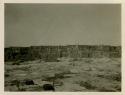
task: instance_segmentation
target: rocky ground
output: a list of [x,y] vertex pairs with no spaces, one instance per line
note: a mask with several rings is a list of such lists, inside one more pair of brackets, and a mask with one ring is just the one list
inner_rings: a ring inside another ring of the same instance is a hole
[[44,91],[43,86],[45,84],[52,84],[54,80],[54,83],[55,91],[72,91],[95,92],[114,92],[121,91],[121,59],[119,58],[93,58],[73,59],[69,59],[63,58],[58,62],[45,62],[40,60],[20,62],[5,62],[5,91]]

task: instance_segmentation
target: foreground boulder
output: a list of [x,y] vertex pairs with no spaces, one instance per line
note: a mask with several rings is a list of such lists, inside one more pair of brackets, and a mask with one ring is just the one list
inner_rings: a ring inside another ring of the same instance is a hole
[[35,84],[33,80],[27,79],[22,82],[26,85],[34,85]]
[[51,84],[44,84],[43,86],[43,90],[46,91],[55,91],[55,89],[53,85]]

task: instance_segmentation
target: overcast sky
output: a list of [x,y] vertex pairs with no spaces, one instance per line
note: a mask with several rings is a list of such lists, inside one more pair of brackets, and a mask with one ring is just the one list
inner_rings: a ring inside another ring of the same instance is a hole
[[44,45],[56,45],[60,44],[61,45],[74,44],[93,45],[121,45],[121,23],[120,19],[121,15],[120,10],[120,5],[116,4],[86,4],[6,4],[5,9],[5,47],[12,46],[23,46]]

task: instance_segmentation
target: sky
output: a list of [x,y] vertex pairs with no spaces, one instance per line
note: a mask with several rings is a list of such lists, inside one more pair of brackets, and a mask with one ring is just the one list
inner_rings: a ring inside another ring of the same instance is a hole
[[89,45],[121,45],[121,8],[120,4],[6,4],[5,7],[5,47],[16,46],[30,46],[51,45],[70,45],[74,44]]

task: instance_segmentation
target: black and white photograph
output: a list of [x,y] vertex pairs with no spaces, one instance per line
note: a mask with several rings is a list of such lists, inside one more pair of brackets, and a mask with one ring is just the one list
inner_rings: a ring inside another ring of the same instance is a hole
[[6,3],[4,6],[4,62],[4,91],[7,92],[34,92],[32,91],[39,92],[121,92],[122,85],[121,82],[122,77],[121,66],[122,55],[121,32],[121,4],[84,4],[69,4],[71,3],[66,4],[60,3],[61,4],[27,3]]

